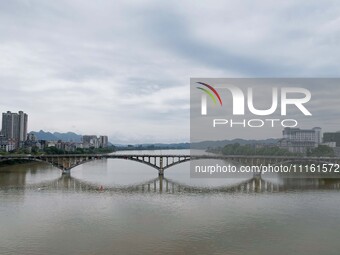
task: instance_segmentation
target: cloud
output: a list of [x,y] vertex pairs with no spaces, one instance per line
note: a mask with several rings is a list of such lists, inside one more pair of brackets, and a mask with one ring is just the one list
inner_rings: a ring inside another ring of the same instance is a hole
[[277,2],[267,1],[208,1],[181,1],[161,2],[148,0],[140,1],[90,1],[70,0],[52,1],[32,0],[20,1],[0,1],[0,69],[1,111],[12,111],[23,110],[29,113],[29,130],[70,131],[109,135],[112,142],[169,142],[189,139],[189,77],[242,77],[337,76],[339,65],[339,17],[339,8],[335,1],[281,1]]

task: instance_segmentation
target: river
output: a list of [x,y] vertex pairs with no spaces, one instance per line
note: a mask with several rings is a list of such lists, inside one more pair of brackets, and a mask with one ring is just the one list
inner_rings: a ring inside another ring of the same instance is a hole
[[[276,179],[264,180],[232,179],[190,179],[189,161],[166,169],[164,178],[158,178],[157,170],[137,162],[119,159],[107,159],[87,163],[72,169],[70,176],[62,176],[60,170],[49,165],[35,162],[4,167],[0,167],[0,254],[171,254],[269,254],[284,255],[289,254],[310,255],[317,254],[338,255],[340,248],[339,238],[340,228],[340,181],[336,179],[328,180],[309,179],[289,180]],[[180,151],[162,150],[148,153],[163,154],[189,154],[186,150]],[[141,151],[116,153],[146,153]]]

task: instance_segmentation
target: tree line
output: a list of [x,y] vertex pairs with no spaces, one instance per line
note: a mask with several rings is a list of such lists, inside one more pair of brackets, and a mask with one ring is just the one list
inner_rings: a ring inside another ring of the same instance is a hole
[[[228,144],[223,147],[213,148],[209,148],[207,151],[209,152],[226,155],[254,155],[277,156],[301,156],[305,155],[301,153],[295,153],[291,152],[286,149],[280,148],[277,146],[269,146],[257,147],[254,145],[246,144],[248,145],[240,145],[238,142],[233,144]],[[320,157],[331,157],[335,156],[333,149],[326,145],[320,145],[317,147],[312,149],[308,149],[306,153],[307,156]]]

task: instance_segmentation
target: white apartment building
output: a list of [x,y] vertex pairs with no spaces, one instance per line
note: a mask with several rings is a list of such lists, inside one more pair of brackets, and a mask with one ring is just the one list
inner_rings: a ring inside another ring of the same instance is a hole
[[288,128],[283,129],[283,138],[278,142],[278,146],[281,148],[286,149],[291,152],[296,153],[301,153],[305,154],[306,153],[308,149],[316,148],[318,145],[322,143],[322,139],[321,128],[319,127],[315,127],[311,129]]

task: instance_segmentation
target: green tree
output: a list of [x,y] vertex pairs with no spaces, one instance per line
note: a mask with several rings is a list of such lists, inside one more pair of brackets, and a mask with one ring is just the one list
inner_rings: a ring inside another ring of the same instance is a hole
[[307,155],[310,156],[323,157],[321,156],[327,157],[331,157],[335,156],[335,154],[332,148],[326,145],[320,145],[316,148],[312,149],[307,152]]

